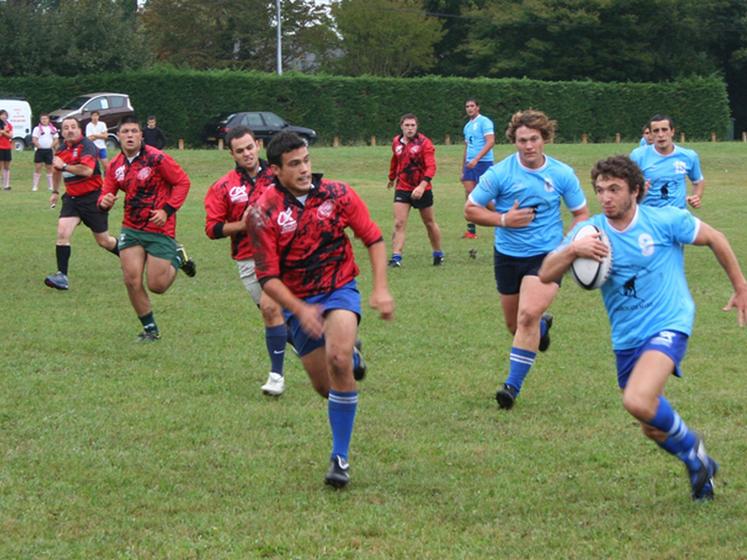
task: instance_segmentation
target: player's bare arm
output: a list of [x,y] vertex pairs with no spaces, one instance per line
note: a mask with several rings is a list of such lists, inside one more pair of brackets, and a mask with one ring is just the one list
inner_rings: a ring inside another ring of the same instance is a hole
[[545,258],[539,271],[539,278],[544,283],[559,282],[564,274],[568,271],[574,260],[578,258],[590,258],[600,262],[610,252],[607,246],[601,239],[601,232],[595,235],[591,235],[575,240],[568,245],[559,250],[549,253]]
[[369,256],[371,263],[373,278],[373,286],[369,301],[370,307],[379,311],[380,317],[385,320],[390,320],[394,318],[394,301],[388,289],[387,278],[386,274],[387,266],[386,247],[382,240],[368,247]]
[[478,225],[496,227],[507,227],[518,228],[527,226],[534,219],[535,211],[533,208],[519,208],[519,204],[518,200],[515,201],[513,207],[505,213],[500,213],[496,212],[492,209],[474,204],[468,199],[465,205],[464,212],[465,219]]
[[700,208],[702,203],[702,197],[705,186],[705,180],[701,180],[693,183],[693,190],[692,195],[687,196],[686,200],[689,205],[694,208]]

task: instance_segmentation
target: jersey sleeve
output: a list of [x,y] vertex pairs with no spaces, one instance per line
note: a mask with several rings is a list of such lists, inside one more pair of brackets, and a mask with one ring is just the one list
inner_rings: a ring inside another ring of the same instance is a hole
[[347,223],[357,237],[368,247],[383,239],[381,231],[379,227],[371,218],[368,208],[358,194],[348,185],[344,210]]
[[271,218],[273,213],[264,205],[261,198],[256,205],[251,206],[246,219],[249,233],[253,242],[254,249],[255,271],[258,281],[262,284],[270,279],[279,277],[280,273],[278,243],[278,233]]
[[693,152],[692,155],[692,165],[689,171],[688,176],[692,182],[698,182],[704,179],[701,168],[700,160],[697,153]]
[[700,220],[687,210],[678,208],[671,207],[669,223],[673,239],[681,244],[692,244],[697,236],[700,228]]
[[33,129],[32,133],[32,137],[35,138],[39,138],[41,135],[40,127],[38,126],[37,126]]
[[430,179],[432,179],[435,175],[437,167],[436,163],[435,154],[435,148],[432,142],[427,138],[423,146],[423,155],[425,167],[424,172],[424,176]]
[[468,199],[472,203],[485,208],[490,202],[498,197],[500,190],[500,181],[496,171],[492,167],[482,175],[477,185],[470,194]]
[[115,180],[115,166],[113,160],[110,165],[106,168],[103,180],[103,184],[100,195],[97,201],[97,205],[100,205],[101,201],[106,194],[116,194],[118,188],[117,184]]
[[569,170],[564,186],[563,197],[564,202],[569,211],[573,212],[579,210],[587,205],[587,201],[578,178],[573,172]]
[[483,136],[491,135],[495,135],[494,128],[494,124],[492,120],[486,117],[482,121],[481,125]]
[[163,154],[163,158],[160,163],[159,167],[163,178],[172,186],[170,195],[165,203],[175,211],[179,209],[183,204],[189,192],[191,184],[188,176],[184,170],[167,154]]
[[225,237],[223,233],[223,227],[229,214],[229,209],[225,199],[223,186],[224,182],[218,181],[209,188],[205,196],[204,205],[206,213],[205,230],[206,235],[212,239],[219,239]]
[[390,166],[388,176],[388,180],[393,181],[397,176],[398,158],[393,145],[392,148],[392,156],[390,162]]

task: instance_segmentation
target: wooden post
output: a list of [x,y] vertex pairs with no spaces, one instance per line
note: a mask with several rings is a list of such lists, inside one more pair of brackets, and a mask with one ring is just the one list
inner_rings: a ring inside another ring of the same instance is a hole
[[685,133],[683,132],[681,132],[680,135],[680,143],[683,144],[685,143],[686,139]]
[[618,131],[615,136],[615,142],[616,144],[620,144],[621,142],[621,135]]
[[224,148],[224,140],[223,138],[219,138],[218,141],[218,148],[219,150],[223,150]]
[[370,141],[370,145],[372,146],[376,146],[377,144],[376,136],[374,135],[372,135]]
[[581,143],[583,144],[587,144],[588,142],[588,134],[586,133],[582,133],[581,138]]
[[747,143],[747,132],[742,132],[742,141]]
[[717,141],[717,137],[715,132],[711,132],[711,142],[715,142]]
[[178,149],[180,150],[184,150],[184,140],[183,138],[179,138],[178,141]]
[[339,136],[335,135],[333,139],[333,147],[339,147],[341,144]]
[[447,133],[444,138],[444,144],[447,145],[451,145],[451,139],[450,134]]

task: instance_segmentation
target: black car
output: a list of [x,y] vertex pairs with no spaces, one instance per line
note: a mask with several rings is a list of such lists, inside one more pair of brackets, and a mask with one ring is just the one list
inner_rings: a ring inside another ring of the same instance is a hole
[[207,143],[216,143],[220,139],[225,140],[225,135],[230,129],[240,125],[248,126],[254,132],[255,138],[266,144],[276,132],[285,131],[294,132],[311,144],[316,140],[317,134],[313,129],[291,125],[273,112],[240,112],[220,115],[210,120],[203,130],[203,140]]

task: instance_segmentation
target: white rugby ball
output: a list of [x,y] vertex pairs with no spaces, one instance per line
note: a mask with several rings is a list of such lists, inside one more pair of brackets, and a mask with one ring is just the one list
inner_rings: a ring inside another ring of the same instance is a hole
[[601,239],[607,246],[609,250],[608,254],[601,262],[590,258],[580,257],[574,260],[571,266],[571,272],[575,281],[583,288],[589,290],[600,288],[605,282],[609,275],[612,263],[612,249],[609,240],[600,229],[591,224],[587,224],[579,229],[574,236],[573,240],[581,239],[602,232]]

